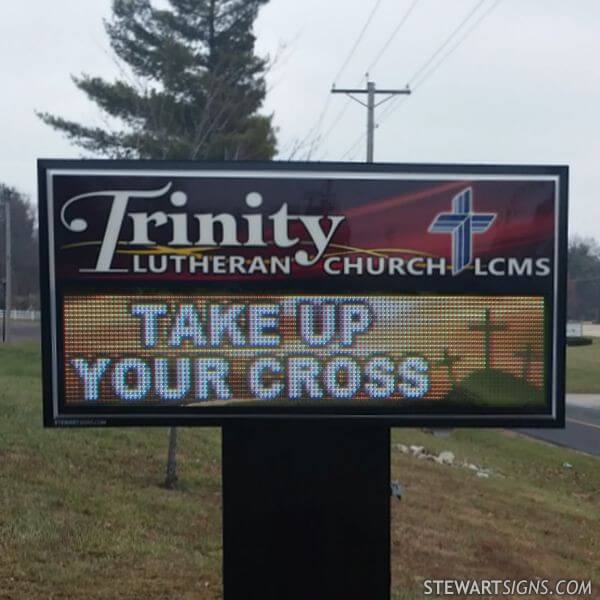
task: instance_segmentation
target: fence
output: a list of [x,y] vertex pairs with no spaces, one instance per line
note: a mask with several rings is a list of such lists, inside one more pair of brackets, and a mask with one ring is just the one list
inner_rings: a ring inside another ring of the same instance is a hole
[[[40,310],[21,310],[11,309],[10,312],[10,320],[40,320]],[[0,309],[0,319],[3,319],[5,311],[4,309]]]

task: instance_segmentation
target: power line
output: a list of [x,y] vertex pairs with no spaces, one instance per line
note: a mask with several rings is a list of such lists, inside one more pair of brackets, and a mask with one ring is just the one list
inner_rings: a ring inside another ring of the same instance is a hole
[[479,0],[475,5],[446,39],[426,61],[421,67],[419,67],[409,80],[410,82],[414,82],[417,78],[445,48],[450,43],[454,37],[471,18],[484,3],[487,0]]
[[[413,11],[420,0],[413,0],[401,18],[398,24],[367,68],[364,72],[368,73],[374,68],[387,50]],[[325,134],[320,141],[324,141],[337,125],[347,110],[350,104],[348,101],[342,108]],[[366,133],[363,133],[342,156],[342,160],[354,151],[366,136]]]
[[328,110],[331,99],[329,94],[322,108],[318,118],[312,128],[310,128],[306,134],[298,144],[296,148],[298,151],[305,147],[308,141],[310,140],[311,150],[314,143],[318,136],[316,134],[320,128],[324,118]]
[[441,59],[427,72],[418,80],[413,80],[415,81],[414,85],[420,85],[433,74],[450,55],[462,44],[475,29],[497,6],[501,0],[495,0],[488,8],[487,10],[480,15],[464,33],[453,47],[451,47],[447,53],[443,55]]
[[351,155],[354,155],[355,150],[357,150],[360,144],[366,136],[366,132],[363,132],[354,142],[346,152],[342,155],[340,160],[344,160],[345,159]]
[[[485,0],[479,0],[471,10],[452,31],[442,44],[435,51],[415,72],[410,81],[413,90],[422,84],[433,75],[436,70],[445,62],[468,37],[483,20],[494,10],[501,0],[495,0],[463,33],[456,42],[436,63],[431,66],[434,61],[464,27],[482,5]],[[393,98],[381,115],[377,125],[381,123],[400,107],[409,98],[405,96],[400,99]],[[353,154],[358,146],[364,138],[366,134],[362,134],[346,151],[342,156],[342,161],[348,156]]]
[[[393,42],[399,32],[418,4],[419,0],[413,0],[408,7],[402,16],[398,24],[394,29],[375,57],[366,69],[367,77],[369,72],[374,68]],[[367,135],[366,133],[363,133],[342,156],[342,160],[346,158],[348,155],[353,154],[355,150]],[[327,135],[330,133],[337,124],[349,106],[348,102],[343,108],[330,129],[328,130]],[[392,98],[392,103],[394,102],[395,98]]]
[[[348,109],[351,103],[348,98],[347,101],[343,106],[341,110],[340,110],[328,129],[326,131],[319,141],[322,143],[331,133],[335,128]],[[330,97],[331,99],[331,94]]]
[[[327,97],[319,114],[319,116],[314,126],[312,127],[301,141],[298,147],[301,148],[310,140],[309,155],[314,145],[324,140],[339,121],[347,109],[347,104],[334,120],[334,125],[328,129],[327,133],[322,138],[318,135],[327,112],[331,101],[331,95],[327,93]],[[355,41],[333,80],[334,84],[344,72],[363,38],[375,15],[382,1],[383,0],[376,0],[376,1],[360,31]]]
[[[477,9],[481,6],[484,0],[481,0],[475,7],[461,22],[453,31],[444,42],[415,72],[414,76],[410,79],[412,89],[414,90],[432,76],[438,69],[465,41],[476,28],[497,6],[501,0],[496,0],[464,31],[462,36],[457,41],[436,63],[431,66],[433,61],[463,27],[475,13]],[[404,103],[391,101],[393,102],[382,112],[379,123],[383,122],[387,118]]]
[[383,122],[396,110],[401,106],[402,106],[407,99],[404,98],[399,100],[393,99],[386,109],[382,112],[377,124],[379,125]]
[[408,8],[402,17],[400,21],[371,63],[369,65],[366,70],[367,73],[370,73],[382,57],[389,47],[402,27],[409,17],[420,0],[413,0],[413,1]]
[[343,73],[353,56],[372,20],[380,5],[382,0],[377,0],[357,38],[348,55],[346,59],[340,68],[334,79],[334,84],[336,83]]

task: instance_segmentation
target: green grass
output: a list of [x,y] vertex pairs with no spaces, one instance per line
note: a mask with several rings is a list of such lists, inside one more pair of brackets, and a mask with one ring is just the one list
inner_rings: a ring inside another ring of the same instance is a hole
[[600,393],[600,338],[593,338],[593,344],[585,346],[575,346],[567,348],[567,370],[566,383],[567,391],[573,393]]
[[[402,454],[392,447],[392,474],[406,487],[406,498],[392,504],[392,575],[394,600],[423,598],[423,579],[519,579],[546,578],[553,581],[562,578],[592,579],[595,598],[600,595],[600,459],[531,440],[516,434],[489,430],[455,430],[449,438],[435,437],[420,430],[398,429],[393,432],[393,441],[424,446],[429,452],[454,451],[458,463],[474,463],[492,470],[490,479],[480,479],[470,470],[462,466],[448,467]],[[564,468],[564,462],[570,463],[573,468]]]
[[150,598],[221,598],[220,432],[215,429],[180,429],[179,473],[183,484],[177,492],[170,492],[162,488],[167,437],[166,429],[44,430],[41,425],[40,353],[34,344],[0,348],[0,557],[0,597],[19,598]]
[[[162,488],[167,437],[166,429],[42,429],[38,350],[33,343],[0,348],[0,598],[202,599],[221,599],[220,435],[217,429],[181,429],[179,451],[180,489],[171,492]],[[403,483],[407,493],[401,502],[392,500],[392,583],[394,600],[421,598],[424,578],[593,578],[596,595],[600,589],[600,460],[501,431],[457,430],[449,438],[439,438],[414,429],[397,429],[393,435],[394,443],[425,445],[430,451],[452,450],[458,460],[476,463],[494,471],[490,479],[479,479],[467,468],[443,466],[392,451],[392,476]],[[563,468],[564,461],[573,464],[573,469]]]

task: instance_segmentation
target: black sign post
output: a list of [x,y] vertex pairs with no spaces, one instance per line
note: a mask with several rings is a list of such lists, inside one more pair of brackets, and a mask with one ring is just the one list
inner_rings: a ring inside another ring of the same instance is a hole
[[256,424],[245,422],[223,426],[223,486],[224,580],[225,600],[327,600],[335,598],[387,600],[390,593],[390,440],[388,427],[327,423],[301,424],[280,423]]

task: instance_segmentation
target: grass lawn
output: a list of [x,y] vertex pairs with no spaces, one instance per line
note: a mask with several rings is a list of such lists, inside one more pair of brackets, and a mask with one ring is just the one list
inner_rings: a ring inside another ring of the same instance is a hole
[[577,393],[600,393],[600,338],[593,338],[593,344],[585,346],[569,346],[567,349],[567,373],[566,384],[568,392]]
[[[20,344],[0,350],[0,598],[221,599],[220,435],[217,429],[181,429],[179,457],[181,488],[173,493],[161,488],[167,439],[166,429],[42,430],[38,348],[33,344]],[[490,479],[479,479],[472,470],[459,466],[444,466],[392,451],[393,478],[401,481],[407,492],[402,502],[392,499],[392,548],[393,596],[396,600],[421,599],[423,578],[577,578],[594,580],[594,597],[600,597],[600,460],[500,431],[458,430],[448,438],[437,438],[418,430],[397,430],[393,434],[394,443],[419,444],[433,451],[452,450],[458,462],[469,461],[493,470]]]

